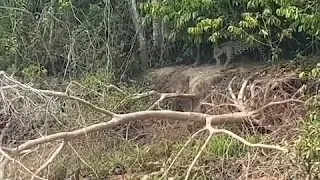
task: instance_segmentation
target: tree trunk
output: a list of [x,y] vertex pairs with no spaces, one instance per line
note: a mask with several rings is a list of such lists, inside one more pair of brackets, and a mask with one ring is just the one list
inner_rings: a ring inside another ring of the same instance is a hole
[[[157,50],[160,47],[161,43],[161,23],[160,25],[161,21],[160,22],[158,18],[157,18],[153,18],[152,22],[153,24],[152,23],[153,27],[153,45]],[[156,2],[157,4],[157,0],[152,0],[151,2],[155,4]]]
[[161,49],[161,58],[165,59],[169,58],[169,54],[168,47],[166,47],[167,42],[169,35],[168,22],[165,22],[163,19],[161,26],[162,26],[161,28],[162,34]]
[[[161,30],[161,26],[160,22],[157,18],[153,18],[152,22],[153,32],[153,41],[152,54],[152,58],[156,58],[154,59],[159,60],[160,58],[160,62],[161,64],[163,63],[162,59],[161,48],[162,43]],[[151,0],[154,2],[157,0]]]
[[[58,75],[58,73],[56,69],[55,68],[55,64],[54,66],[56,59],[52,58],[51,54],[52,44],[53,44],[52,42],[54,35],[55,23],[53,19],[51,17],[50,20],[50,30],[48,46],[48,61],[50,61],[46,63],[50,63],[54,77],[57,77]],[[51,0],[52,9],[51,10],[51,14],[54,15],[55,15],[57,7],[57,3],[56,0]]]
[[141,24],[140,23],[140,17],[137,9],[136,0],[130,0],[129,4],[130,2],[131,8],[130,6],[132,16],[132,20],[135,27],[135,29],[138,34],[139,49],[140,53],[140,57],[142,69],[147,67],[148,66],[148,62],[147,45],[147,38],[146,38],[144,30]]

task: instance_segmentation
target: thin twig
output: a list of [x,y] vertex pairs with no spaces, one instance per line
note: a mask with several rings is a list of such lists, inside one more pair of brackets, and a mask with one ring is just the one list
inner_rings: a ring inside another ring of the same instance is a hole
[[0,71],[0,75],[4,76],[6,79],[20,86],[21,88],[33,91],[38,93],[43,94],[50,96],[62,97],[67,99],[71,99],[77,101],[82,104],[86,105],[91,108],[97,111],[105,114],[109,116],[114,117],[118,115],[112,112],[94,105],[88,101],[85,100],[75,96],[69,95],[65,93],[53,91],[47,90],[42,90],[33,88],[17,81],[9,77],[2,71]]
[[173,160],[170,165],[164,173],[159,180],[161,180],[165,177],[166,177],[169,171],[170,170],[177,159],[183,151],[191,141],[192,140],[194,139],[196,135],[197,135],[201,132],[207,129],[205,128],[203,128],[201,129],[192,135],[180,150],[177,154]]
[[64,147],[66,142],[64,141],[63,141],[51,156],[43,165],[36,170],[34,174],[31,178],[31,180],[32,180],[36,177],[34,176],[37,175],[44,169],[50,165],[56,157],[57,157]]
[[19,161],[16,161],[12,158],[0,148],[0,153],[8,159],[13,162],[16,162],[17,163],[22,167],[28,172],[32,175],[33,175],[37,178],[41,179],[42,180],[48,180],[46,179],[45,179],[36,175],[23,164]]
[[223,129],[214,129],[214,133],[222,133],[227,134],[243,143],[244,144],[250,147],[258,147],[262,148],[273,149],[281,151],[286,151],[286,149],[279,146],[270,145],[260,144],[253,144],[247,141],[241,137],[237,135],[230,131]]
[[213,134],[214,134],[212,130],[211,129],[207,129],[209,130],[209,135],[206,140],[204,144],[202,146],[200,150],[195,157],[193,161],[189,167],[189,168],[186,175],[185,180],[187,180],[189,177],[192,169],[199,158],[206,147],[212,138]]
[[230,82],[228,86],[228,90],[232,98],[234,103],[236,104],[237,103],[236,100],[237,100],[235,95],[233,91],[231,86],[236,77],[235,75]]
[[99,178],[98,174],[96,172],[92,166],[91,166],[82,158],[81,157],[79,154],[74,148],[69,141],[68,144],[72,149],[78,157],[80,160],[81,161],[88,167],[93,171],[97,178]]

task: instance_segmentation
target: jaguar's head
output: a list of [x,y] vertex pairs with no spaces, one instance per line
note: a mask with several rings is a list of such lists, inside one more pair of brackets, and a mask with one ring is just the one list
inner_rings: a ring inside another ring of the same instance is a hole
[[214,47],[214,53],[213,51],[214,56],[214,60],[215,58],[216,60],[222,56],[223,54],[223,52],[221,48],[216,47],[215,49]]

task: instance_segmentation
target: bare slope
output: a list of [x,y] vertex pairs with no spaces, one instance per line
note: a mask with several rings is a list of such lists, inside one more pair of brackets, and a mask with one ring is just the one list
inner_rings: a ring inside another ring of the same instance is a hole
[[242,77],[255,75],[260,73],[269,69],[266,65],[252,64],[247,64],[240,67],[231,69],[226,71],[223,70],[223,67],[211,66],[201,66],[193,68],[186,66],[181,66],[169,67],[158,69],[152,70],[148,76],[156,86],[156,89],[162,92],[169,92],[190,93],[194,93],[198,95],[202,100],[209,96],[214,88],[226,88],[226,86],[234,76]]

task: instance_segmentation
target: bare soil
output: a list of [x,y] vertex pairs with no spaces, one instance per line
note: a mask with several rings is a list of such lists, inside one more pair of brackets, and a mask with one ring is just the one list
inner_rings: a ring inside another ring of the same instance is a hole
[[264,64],[247,64],[225,71],[224,71],[222,66],[219,67],[215,66],[200,66],[192,68],[188,66],[180,66],[168,67],[154,70],[150,71],[148,76],[152,77],[153,82],[158,85],[157,90],[173,92],[193,93],[197,93],[210,92],[212,86],[218,81],[222,81],[234,76],[240,76],[244,74],[249,76],[250,75],[258,73],[262,70],[266,70],[267,66]]

